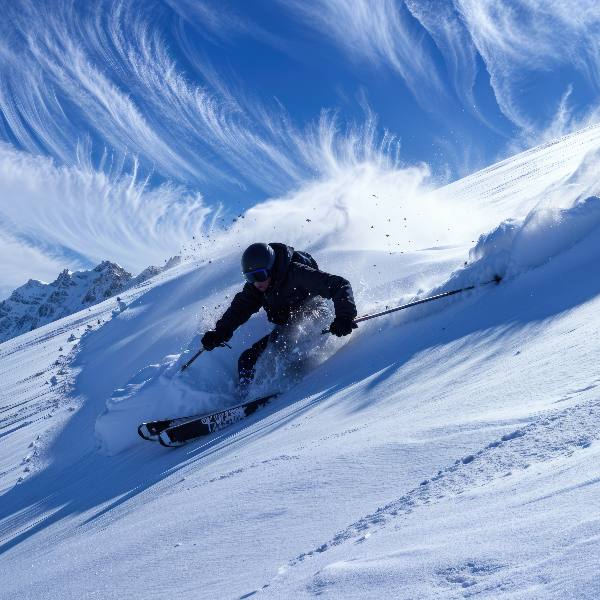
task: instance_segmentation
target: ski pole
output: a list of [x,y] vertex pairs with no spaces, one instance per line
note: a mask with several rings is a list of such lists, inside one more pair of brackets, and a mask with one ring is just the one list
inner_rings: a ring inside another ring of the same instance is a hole
[[[197,353],[193,355],[189,361],[188,361],[181,367],[180,372],[181,372],[188,368],[206,349],[203,346]],[[230,345],[224,342],[225,343],[220,344],[219,347],[227,347],[231,349]]]
[[[358,323],[389,314],[415,306],[454,295],[463,292],[474,289],[477,287],[494,283],[499,284],[502,278],[496,274],[492,280],[445,292],[390,309],[376,313],[359,317],[354,319],[354,323]],[[322,334],[330,333],[330,328],[322,329]]]

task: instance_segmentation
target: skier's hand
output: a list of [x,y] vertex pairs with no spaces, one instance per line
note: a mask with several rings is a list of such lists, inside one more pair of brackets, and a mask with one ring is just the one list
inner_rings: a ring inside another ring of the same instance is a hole
[[220,346],[226,341],[224,337],[218,332],[213,330],[208,330],[204,335],[201,340],[202,345],[207,351],[211,351]]
[[349,335],[352,331],[358,327],[356,323],[351,319],[347,317],[336,317],[329,327],[329,331],[334,335],[338,337]]

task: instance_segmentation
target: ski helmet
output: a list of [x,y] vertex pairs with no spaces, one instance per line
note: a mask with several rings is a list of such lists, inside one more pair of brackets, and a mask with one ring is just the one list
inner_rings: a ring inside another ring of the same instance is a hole
[[270,245],[263,243],[256,243],[249,246],[244,252],[242,256],[241,263],[242,271],[247,281],[251,283],[265,281],[270,277],[272,268],[275,261],[275,252]]

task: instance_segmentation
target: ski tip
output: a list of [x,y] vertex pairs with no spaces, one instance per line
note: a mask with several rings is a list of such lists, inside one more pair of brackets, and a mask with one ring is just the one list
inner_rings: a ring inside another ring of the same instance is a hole
[[493,278],[493,282],[494,280],[496,284],[499,284],[502,280],[503,279],[501,275],[497,274],[495,274]]
[[139,436],[146,440],[147,440],[151,441],[152,439],[148,431],[146,422],[139,425],[137,429]]

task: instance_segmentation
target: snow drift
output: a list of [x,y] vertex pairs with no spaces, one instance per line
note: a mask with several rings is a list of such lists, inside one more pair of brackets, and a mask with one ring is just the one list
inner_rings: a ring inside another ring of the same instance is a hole
[[463,284],[469,281],[485,281],[497,274],[504,278],[516,277],[528,270],[541,266],[577,244],[589,236],[598,236],[600,224],[600,199],[597,195],[584,198],[577,198],[570,208],[535,208],[524,219],[508,219],[491,231],[480,236],[476,245],[469,253],[469,266],[452,275],[451,285]]

